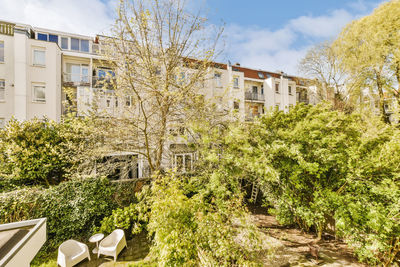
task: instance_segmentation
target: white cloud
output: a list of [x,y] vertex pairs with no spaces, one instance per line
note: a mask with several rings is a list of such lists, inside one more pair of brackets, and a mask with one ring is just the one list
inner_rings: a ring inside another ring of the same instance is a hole
[[294,19],[289,22],[289,27],[295,31],[304,35],[313,37],[322,38],[331,38],[337,35],[344,26],[349,22],[355,18],[355,16],[350,14],[347,10],[339,9],[334,11],[328,15],[314,17],[308,16],[302,16],[298,18]]
[[0,5],[2,8],[1,19],[16,22],[29,24],[35,27],[39,27],[56,30],[87,35],[94,35],[100,33],[106,32],[113,22],[112,14],[115,9],[115,5],[116,1],[109,0],[105,1],[97,0],[13,0],[0,0]]
[[[228,44],[225,51],[225,57],[234,62],[239,62],[244,66],[272,71],[281,70],[290,74],[298,74],[297,67],[298,63],[304,56],[309,48],[313,45],[324,40],[334,39],[344,26],[352,20],[353,20],[372,11],[372,7],[367,7],[364,1],[357,1],[352,9],[363,12],[352,12],[342,9],[334,10],[324,15],[316,16],[302,16],[288,21],[286,25],[277,30],[255,27],[247,27],[236,25],[227,25],[225,34]],[[364,5],[365,9],[361,7]]]

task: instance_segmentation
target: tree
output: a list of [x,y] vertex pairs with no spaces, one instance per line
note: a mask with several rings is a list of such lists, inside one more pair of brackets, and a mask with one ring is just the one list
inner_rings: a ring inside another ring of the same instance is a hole
[[319,101],[327,100],[332,102],[334,108],[339,109],[344,109],[349,108],[350,97],[353,92],[351,84],[348,82],[350,77],[342,67],[341,62],[335,51],[329,42],[324,42],[314,46],[310,49],[308,51],[304,58],[299,62],[299,70],[307,76],[307,77],[315,79],[314,84],[316,86],[317,90],[316,94]]
[[112,29],[112,37],[104,37],[100,42],[102,51],[105,51],[106,63],[114,69],[116,76],[114,85],[115,93],[118,97],[125,99],[129,98],[129,103],[122,113],[118,113],[118,119],[105,121],[108,125],[102,129],[112,129],[120,142],[113,148],[119,150],[128,149],[142,155],[146,161],[151,173],[162,169],[163,165],[166,161],[169,150],[169,141],[177,135],[182,135],[192,121],[208,118],[205,114],[212,114],[211,110],[201,93],[201,89],[206,80],[216,54],[216,48],[222,29],[213,29],[205,24],[206,20],[198,14],[194,15],[187,12],[184,1],[160,0],[121,0],[117,21]]
[[6,128],[0,131],[0,174],[3,178],[7,178],[25,185],[47,185],[56,184],[68,178],[76,172],[80,172],[88,166],[94,165],[89,152],[96,142],[96,137],[91,136],[92,130],[88,125],[87,120],[83,119],[66,117],[63,123],[47,120],[41,121],[37,119],[21,122],[12,119],[8,124]]
[[385,97],[395,97],[400,105],[400,54],[398,44],[400,41],[400,34],[398,30],[400,26],[400,19],[398,15],[400,11],[400,1],[394,0],[380,6],[370,15],[353,22],[346,26],[338,38],[334,43],[336,49],[346,70],[357,77],[357,83],[362,89],[368,88],[379,96],[379,105],[383,120],[389,123],[389,119],[385,111]]

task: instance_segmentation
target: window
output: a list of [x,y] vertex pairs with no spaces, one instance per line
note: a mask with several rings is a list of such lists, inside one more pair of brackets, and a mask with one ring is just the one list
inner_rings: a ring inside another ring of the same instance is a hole
[[48,41],[53,42],[58,44],[58,36],[56,35],[49,34],[49,36],[47,37],[49,37]]
[[276,93],[280,93],[279,84],[280,83],[276,83],[275,86],[275,91]]
[[4,42],[2,41],[0,41],[0,62],[4,62]]
[[80,40],[80,51],[85,52],[89,52],[89,41],[87,40]]
[[261,93],[263,96],[264,93],[264,89],[262,85],[261,87]]
[[37,36],[38,41],[39,40],[48,41],[48,35],[46,34],[38,33]]
[[115,107],[118,107],[118,99],[119,98],[115,97]]
[[290,86],[288,86],[288,91],[289,95],[292,95],[292,87]]
[[264,74],[260,72],[258,72],[258,76],[260,79],[264,79]]
[[66,37],[61,37],[61,48],[64,49],[68,49],[68,38]]
[[89,66],[85,64],[80,64],[82,65],[76,64],[67,64],[66,67],[67,73],[66,81],[68,82],[81,83],[79,82],[85,83],[89,83]]
[[214,76],[215,84],[217,87],[221,87],[222,86],[221,81],[221,74],[219,73],[215,73]]
[[191,153],[183,153],[179,154],[175,154],[174,157],[174,167],[178,169],[176,170],[179,172],[188,172],[192,170],[193,160],[193,154]]
[[235,110],[239,110],[240,106],[239,107],[239,102],[235,101],[233,103],[233,107]]
[[33,102],[38,102],[42,103],[46,102],[45,95],[45,86],[43,85],[34,85],[33,88]]
[[89,42],[88,40],[84,40],[75,38],[71,38],[71,50],[85,52],[89,52]]
[[34,49],[33,52],[33,65],[41,66],[45,66],[45,51],[43,50]]
[[234,88],[239,88],[239,78],[238,77],[234,77],[233,80],[233,84]]
[[125,101],[126,101],[125,104],[126,106],[130,107],[132,103],[131,96],[126,96]]
[[79,46],[80,40],[75,38],[71,38],[71,50],[79,51]]
[[252,86],[252,93],[256,95],[258,94],[258,87],[256,86]]
[[0,80],[0,101],[5,101],[5,80]]

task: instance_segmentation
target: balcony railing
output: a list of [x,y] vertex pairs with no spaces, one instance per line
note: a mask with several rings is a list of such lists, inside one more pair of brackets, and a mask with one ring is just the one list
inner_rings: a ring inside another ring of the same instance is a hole
[[63,73],[63,82],[65,85],[78,86],[90,86],[90,76],[88,75],[83,75],[71,73]]
[[95,88],[102,88],[111,90],[114,89],[116,80],[114,79],[116,78],[104,77],[93,76],[92,79],[92,87]]
[[253,113],[249,112],[251,113],[247,113],[245,117],[245,120],[248,121],[255,120],[253,119],[261,116],[261,113]]
[[246,100],[259,101],[264,101],[265,99],[264,94],[259,94],[251,92],[246,92],[245,94],[245,98]]
[[13,36],[14,34],[14,26],[16,25],[4,22],[0,22],[0,34]]
[[302,103],[309,104],[309,100],[307,99],[301,98],[296,100],[298,101],[296,102]]

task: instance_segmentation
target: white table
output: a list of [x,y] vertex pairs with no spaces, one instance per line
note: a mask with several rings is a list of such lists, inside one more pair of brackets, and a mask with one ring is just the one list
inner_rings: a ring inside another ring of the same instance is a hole
[[94,235],[89,238],[89,242],[94,243],[96,243],[96,247],[91,251],[95,254],[99,253],[98,252],[98,243],[104,238],[104,234],[100,233]]

